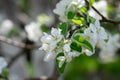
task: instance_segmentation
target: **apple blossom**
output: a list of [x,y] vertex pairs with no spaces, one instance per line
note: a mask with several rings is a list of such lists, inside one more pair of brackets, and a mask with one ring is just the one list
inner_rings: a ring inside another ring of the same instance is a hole
[[28,38],[33,41],[38,41],[42,34],[42,31],[41,31],[39,26],[34,22],[31,22],[31,23],[25,26],[25,29],[28,35]]
[[0,34],[6,35],[13,29],[14,25],[12,21],[7,19],[8,20],[4,20],[1,25],[0,28]]
[[[61,21],[66,21],[67,20],[66,13],[69,11],[74,11],[75,12],[77,8],[79,8],[85,5],[85,4],[84,0],[61,0],[58,4],[57,2],[56,9],[53,10],[54,13],[60,16],[61,17],[59,17]],[[75,8],[75,6],[76,6],[76,7]]]
[[108,42],[100,41],[98,44],[98,46],[101,50],[99,55],[101,60],[104,62],[109,62],[114,60],[116,56],[116,54],[115,54],[118,49],[120,48],[120,44],[119,40],[120,38],[118,34],[114,35],[110,35],[109,38]]
[[58,47],[59,47],[58,43],[60,43],[61,39],[62,41],[63,35],[61,35],[60,30],[55,28],[52,28],[51,33],[51,35],[50,35],[46,33],[43,34],[45,35],[41,37],[41,42],[43,43],[41,48],[39,49],[44,50],[47,52],[47,53],[44,60],[46,61],[50,61],[48,60],[53,58],[52,57],[56,58],[54,57],[56,56],[59,49],[58,49],[56,53],[57,46]]

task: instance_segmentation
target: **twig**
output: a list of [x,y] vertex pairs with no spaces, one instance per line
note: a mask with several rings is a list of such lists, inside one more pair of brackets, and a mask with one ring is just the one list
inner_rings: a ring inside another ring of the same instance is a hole
[[13,57],[12,57],[8,63],[7,67],[9,68],[13,65],[15,61],[21,57],[21,56],[25,54],[23,51],[24,50],[21,51]]
[[37,46],[31,45],[27,45],[24,43],[18,41],[14,41],[5,37],[1,35],[0,36],[0,41],[1,41],[8,44],[22,48],[30,49],[34,49],[39,47]]
[[[96,12],[98,12],[96,13],[102,17],[103,18],[99,21],[103,22],[107,22],[115,24],[120,24],[120,21],[116,21],[109,19],[108,19],[101,14],[94,6],[91,6],[92,9]],[[85,1],[89,6],[89,2],[86,0]]]
[[[22,48],[22,49],[19,53],[12,57],[8,63],[8,66],[6,67],[10,68],[14,63],[14,62],[22,56],[26,54],[27,57],[27,53],[29,56],[31,53],[32,48]],[[27,45],[31,45],[29,41],[27,39],[25,43]]]

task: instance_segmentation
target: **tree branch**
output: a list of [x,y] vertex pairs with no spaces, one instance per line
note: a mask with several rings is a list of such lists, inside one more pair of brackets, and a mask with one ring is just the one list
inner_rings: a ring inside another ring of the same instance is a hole
[[[120,21],[116,21],[109,19],[108,19],[101,14],[94,6],[91,6],[91,7],[97,14],[101,16],[102,19],[99,21],[103,22],[107,22],[115,24],[120,24]],[[85,0],[86,4],[90,5],[88,4],[90,3],[86,0]]]
[[13,65],[15,61],[21,57],[21,56],[25,54],[26,53],[22,51],[24,50],[21,51],[13,57],[12,57],[8,63],[7,68],[9,68]]
[[1,41],[8,44],[18,47],[23,48],[30,49],[34,49],[39,47],[37,46],[31,45],[27,45],[24,43],[18,41],[14,41],[5,37],[1,35],[0,36],[0,41]]

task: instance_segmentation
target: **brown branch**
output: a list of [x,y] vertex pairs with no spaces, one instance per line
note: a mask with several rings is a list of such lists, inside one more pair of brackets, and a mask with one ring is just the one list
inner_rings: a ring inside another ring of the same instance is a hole
[[[102,19],[99,21],[103,22],[107,22],[115,24],[120,24],[120,21],[116,21],[109,19],[108,19],[101,14],[94,6],[91,6],[91,7],[97,14],[101,16]],[[90,3],[86,0],[85,0],[86,4],[90,5],[88,4]]]
[[27,45],[24,43],[18,41],[14,41],[5,37],[1,35],[0,36],[0,41],[1,41],[8,44],[18,47],[23,48],[30,49],[34,49],[39,47],[37,46],[31,45]]
[[26,53],[22,51],[24,50],[21,51],[13,57],[12,57],[8,63],[7,68],[9,68],[13,65],[15,61],[21,57],[21,56],[25,54]]

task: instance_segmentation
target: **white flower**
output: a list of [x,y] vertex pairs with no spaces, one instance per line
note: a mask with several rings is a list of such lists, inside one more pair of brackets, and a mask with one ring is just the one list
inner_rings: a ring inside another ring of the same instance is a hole
[[[84,0],[61,0],[58,4],[57,2],[56,9],[53,10],[54,13],[60,16],[60,20],[62,21],[66,21],[67,20],[66,13],[66,12],[71,11],[75,11],[76,9],[76,8],[80,8],[81,7],[85,4]],[[75,6],[76,6],[77,7],[75,7]]]
[[47,52],[49,52],[53,51],[53,50],[56,46],[56,44],[58,43],[54,42],[54,40],[53,36],[49,35],[46,33],[43,34],[45,35],[41,37],[41,42],[43,43],[41,48],[39,49],[44,50]]
[[73,52],[66,53],[66,62],[70,62],[73,58],[79,56],[81,54],[75,51],[71,51]]
[[7,34],[10,32],[10,29],[11,31],[14,26],[13,22],[10,20],[4,20],[1,25],[0,30],[0,34],[6,35]]
[[77,6],[79,8],[85,5],[85,1],[83,0],[72,0],[71,4],[73,4]]
[[[91,23],[89,27],[84,30],[84,33],[78,34],[84,37],[85,39],[86,40],[92,45],[93,49],[94,49],[96,45],[99,41],[103,41],[109,38],[108,37],[108,36],[103,27],[100,26],[99,20],[96,20],[94,24]],[[91,50],[85,49],[83,47],[83,53],[86,53],[86,55],[91,56],[94,52],[89,51]]]
[[70,46],[71,42],[70,40],[65,40],[64,43],[63,50],[64,54],[65,52],[66,62],[70,62],[73,58],[79,56],[81,54],[76,51],[71,51],[71,50]]
[[107,33],[106,33],[104,28],[100,26],[99,20],[96,20],[94,24],[91,23],[89,27],[84,30],[84,34],[82,34],[83,37],[89,42],[90,42],[93,47],[95,47],[96,43],[101,40],[105,40],[109,38],[108,37]]
[[3,57],[0,57],[0,74],[1,74],[3,69],[7,66],[7,63]]
[[[61,35],[60,31],[57,29],[56,28],[52,28],[52,30],[51,30],[51,35],[48,34],[47,33],[44,33],[44,36],[41,37],[41,41],[44,44],[42,46],[41,49],[46,50],[47,52],[52,51],[56,47],[58,42],[60,42],[62,39],[63,38],[63,35]],[[47,49],[47,50],[46,50]]]
[[[92,45],[93,49],[94,49],[98,40],[97,39],[98,36],[96,31],[96,27],[95,27],[90,24],[90,26],[84,30],[84,34],[81,35],[86,39],[84,40],[86,40]],[[87,49],[83,48],[82,51],[82,53],[84,53],[88,56],[90,56],[95,53]]]
[[110,35],[108,41],[109,42],[100,41],[98,44],[98,46],[101,50],[99,55],[101,60],[104,62],[109,62],[114,60],[116,55],[116,53],[115,55],[116,51],[120,48],[120,42],[119,41],[120,37],[117,33],[116,35]]
[[96,20],[94,24],[91,23],[89,27],[85,29],[84,33],[85,37],[91,44],[95,45],[98,41],[103,40],[109,39],[108,38],[108,36],[105,30],[101,25],[100,27],[100,23],[99,20]]
[[49,16],[45,14],[40,14],[37,19],[38,20],[38,24],[42,25],[46,25],[49,26],[53,24],[54,20],[53,16],[51,15]]
[[84,53],[88,56],[90,56],[94,54],[94,52],[91,52],[91,51],[87,49],[83,49],[83,53]]
[[[107,1],[105,0],[101,0],[99,1],[94,3],[93,6],[98,10],[99,10],[100,13],[106,17],[107,17]],[[88,12],[90,16],[91,16],[97,19],[101,19],[101,15],[100,17],[93,9],[90,9]]]
[[63,50],[66,52],[70,52],[70,43],[67,43],[69,44],[65,44],[63,47]]
[[99,56],[101,61],[105,63],[110,62],[115,60],[116,56],[115,52],[114,52],[110,50],[105,50],[105,49],[101,51],[100,50]]
[[65,13],[67,5],[69,5],[72,0],[61,0],[58,4],[57,2],[56,9],[53,10],[54,13],[60,16],[60,20],[62,20],[66,21],[66,18]]
[[41,31],[39,26],[34,22],[29,23],[31,24],[26,25],[25,29],[28,35],[28,38],[33,41],[38,41],[42,34],[42,31]]
[[100,23],[99,20],[96,20],[94,25],[92,26],[96,27],[97,34],[98,36],[98,40],[103,40],[108,39],[108,36],[105,30],[101,25],[100,27]]
[[112,50],[114,53],[119,47],[120,49],[120,42],[119,41],[120,37],[117,33],[116,35],[109,35],[109,37],[108,42],[101,41],[98,43],[98,47],[103,50],[105,49],[108,50]]
[[[46,51],[44,52],[48,52],[47,53],[44,59],[46,61],[51,61],[49,60],[54,59],[59,51],[59,48],[56,47],[59,47],[58,43],[60,43],[60,42],[63,38],[63,34],[62,36],[59,30],[60,29],[52,28],[51,33],[51,34],[52,35],[50,35],[46,33],[43,33],[45,34],[41,37],[42,47],[39,49]],[[61,45],[60,44],[60,46],[61,46]],[[57,49],[57,50],[56,51],[56,49]]]
[[46,34],[48,33],[43,33],[44,36],[41,37],[41,42],[46,43],[50,43],[53,39],[52,35]]
[[86,28],[84,31],[83,37],[89,42],[90,42],[93,47],[95,47],[95,46],[97,42],[97,37],[96,28],[90,24],[90,27]]
[[54,59],[55,58],[57,54],[54,52],[49,52],[45,55],[44,60],[44,61],[48,62]]
[[60,56],[56,59],[60,61],[58,66],[59,66],[60,69],[64,63],[66,59],[64,56]]
[[51,34],[56,42],[58,42],[63,38],[63,34],[62,36],[61,33],[59,29],[53,28],[52,27]]

